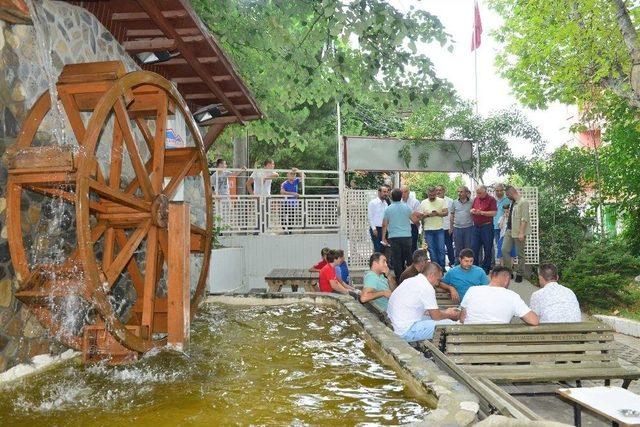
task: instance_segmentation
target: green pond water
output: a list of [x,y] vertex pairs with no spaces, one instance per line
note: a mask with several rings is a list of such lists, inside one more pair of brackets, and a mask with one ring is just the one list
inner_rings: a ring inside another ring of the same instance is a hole
[[282,425],[359,425],[400,424],[419,421],[428,409],[423,402],[412,395],[393,370],[381,364],[366,345],[352,319],[337,308],[302,304],[278,306],[235,306],[212,304],[203,306],[192,326],[191,346],[188,355],[166,350],[156,352],[131,365],[119,366],[69,364],[0,388],[0,426],[24,425],[73,426]]

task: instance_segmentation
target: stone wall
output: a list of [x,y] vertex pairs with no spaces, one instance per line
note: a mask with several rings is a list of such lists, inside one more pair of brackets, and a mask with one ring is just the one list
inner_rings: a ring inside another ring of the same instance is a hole
[[[38,96],[47,89],[48,85],[42,62],[44,55],[36,40],[34,27],[25,25],[10,25],[0,20],[0,157],[13,144],[23,121]],[[137,68],[135,63],[118,43],[96,18],[85,10],[62,2],[47,0],[37,0],[44,10],[40,15],[46,23],[45,33],[51,48],[52,75],[57,76],[65,64],[112,60],[122,60],[129,71]],[[47,334],[29,310],[23,307],[13,296],[17,283],[11,263],[5,223],[6,203],[5,199],[7,172],[5,164],[0,161],[0,372],[37,354],[58,350],[58,345],[48,339]],[[34,225],[42,221],[41,212],[35,199],[33,203],[24,203],[29,222]]]

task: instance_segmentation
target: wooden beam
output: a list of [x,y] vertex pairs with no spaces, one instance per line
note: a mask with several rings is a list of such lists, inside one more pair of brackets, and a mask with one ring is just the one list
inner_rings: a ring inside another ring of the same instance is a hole
[[[212,80],[210,71],[199,60],[196,53],[187,46],[187,44],[179,40],[179,36],[175,30],[174,26],[157,7],[157,3],[152,0],[137,0],[139,5],[146,11],[160,29],[169,37],[175,39],[184,59],[188,62],[192,69],[200,76],[211,91],[217,95],[227,109],[239,118],[243,122],[243,115],[225,95],[222,89]],[[196,17],[196,24],[198,18]]]
[[169,245],[167,263],[168,267],[167,284],[167,334],[168,344],[182,351],[188,349],[190,336],[190,245],[184,244],[190,240],[190,221],[189,204],[184,202],[170,202],[169,207],[168,232],[169,241],[177,243]]
[[[176,43],[174,39],[158,37],[160,38],[125,41],[122,46],[129,52],[141,52],[165,50],[176,50]],[[204,40],[204,36],[191,36],[183,37],[182,40],[187,43],[199,42]]]
[[[216,95],[212,93],[196,93],[194,94],[189,94],[185,95],[185,99],[187,100],[210,99],[217,99]],[[224,92],[225,94],[228,98],[232,98],[239,97],[244,95],[242,91],[232,91],[228,92]]]
[[[121,13],[114,13],[110,16],[112,21],[124,21],[145,20],[152,19],[148,13],[142,12],[123,12]],[[156,12],[164,18],[168,19],[177,18],[182,18],[188,16],[187,10],[174,10],[162,11],[158,10],[159,5],[155,4]]]
[[[173,58],[167,61],[157,63],[152,65],[168,66],[189,64],[193,67],[195,62],[199,63],[197,65],[215,63],[219,61],[219,57],[195,57],[195,54],[189,53],[194,55],[192,59],[181,58],[179,57]],[[180,49],[183,55],[185,54],[186,48],[184,49]],[[176,46],[180,45],[176,41]]]
[[227,123],[218,123],[211,126],[207,132],[207,133],[203,139],[204,148],[205,154],[213,144],[217,138],[223,131]]
[[[195,76],[193,77],[176,77],[169,79],[173,82],[177,84],[203,83],[202,77]],[[232,81],[232,76],[228,75],[222,75],[218,76],[211,76],[212,80],[215,82],[228,81]]]
[[[161,37],[166,35],[159,29],[127,29],[124,37]],[[194,26],[190,28],[176,28],[176,33],[182,36],[190,36],[201,35],[200,30]]]

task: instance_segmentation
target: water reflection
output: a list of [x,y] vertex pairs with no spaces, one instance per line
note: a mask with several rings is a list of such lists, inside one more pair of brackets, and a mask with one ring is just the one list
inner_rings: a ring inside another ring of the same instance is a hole
[[300,305],[265,307],[236,307],[213,305],[204,308],[193,325],[191,350],[189,356],[171,351],[155,351],[133,365],[116,367],[97,365],[84,368],[75,365],[62,367],[0,391],[0,425],[132,425],[228,425],[354,425],[397,424],[419,421],[425,409],[408,394],[394,372],[377,362],[351,321],[335,308]]

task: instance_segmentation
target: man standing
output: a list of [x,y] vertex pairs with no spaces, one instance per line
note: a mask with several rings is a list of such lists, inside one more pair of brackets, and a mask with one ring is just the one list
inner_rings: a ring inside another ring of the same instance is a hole
[[507,197],[513,202],[511,204],[510,215],[507,222],[507,229],[504,236],[502,251],[504,266],[511,268],[512,266],[511,248],[515,245],[518,262],[515,271],[516,276],[515,281],[518,283],[522,282],[524,273],[525,257],[524,248],[526,237],[530,232],[530,215],[529,202],[523,199],[515,187],[507,185],[506,190]]
[[463,249],[460,253],[459,264],[447,272],[440,283],[440,287],[449,291],[452,300],[455,302],[461,301],[470,287],[475,286],[488,285],[489,279],[482,268],[473,265],[474,257],[474,252],[470,249]]
[[272,179],[276,178],[280,175],[272,170],[275,166],[274,160],[266,159],[263,163],[263,169],[256,169],[249,178],[246,183],[246,188],[248,193],[257,196],[271,196],[271,189]]
[[399,278],[404,270],[405,266],[411,264],[411,222],[419,219],[419,213],[415,213],[405,204],[401,202],[402,192],[400,189],[394,189],[391,194],[391,203],[384,212],[382,226],[382,243],[391,247],[392,255],[393,269],[396,278]]
[[408,342],[419,341],[432,338],[436,325],[443,324],[452,324],[459,316],[459,312],[452,307],[442,311],[438,308],[434,286],[438,283],[442,276],[442,268],[437,264],[429,261],[417,276],[407,279],[395,289],[389,300],[387,312],[395,333]]
[[425,240],[427,244],[430,257],[432,262],[436,262],[444,271],[445,267],[445,246],[443,224],[443,217],[448,217],[448,211],[445,200],[438,197],[435,187],[430,187],[427,191],[428,198],[423,201],[420,206],[420,212],[423,218],[423,227]]
[[538,275],[539,283],[542,289],[538,290],[532,294],[530,302],[531,308],[540,318],[540,323],[550,323],[581,322],[582,318],[578,300],[572,290],[559,284],[557,268],[554,264],[540,264],[538,271]]
[[389,278],[389,269],[386,258],[383,254],[377,252],[372,254],[369,260],[370,271],[365,274],[363,281],[363,287],[360,296],[360,302],[365,303],[372,301],[380,309],[386,312],[389,298],[393,292],[390,289],[389,282],[391,279],[391,285],[395,284],[393,278]]
[[472,203],[469,197],[470,193],[469,189],[465,186],[460,186],[457,191],[458,195],[458,199],[453,201],[453,209],[450,216],[450,230],[453,230],[453,239],[455,247],[455,256],[457,263],[460,256],[460,252],[464,249],[470,249],[473,223],[470,212]]
[[387,200],[389,191],[388,187],[383,185],[378,188],[378,195],[368,203],[368,212],[367,210],[369,224],[370,226],[369,230],[374,249],[374,252],[382,252],[382,247],[381,243],[382,235],[382,224],[385,211],[388,205]]
[[503,215],[505,205],[510,205],[510,200],[505,196],[504,191],[504,186],[501,182],[494,185],[494,190],[497,207],[497,213],[493,218],[494,240],[495,245],[494,252],[494,264],[497,264],[498,258],[498,252],[502,253],[501,252],[501,248],[498,248],[498,243],[500,236],[500,220]]
[[473,201],[471,211],[473,224],[472,245],[472,249],[475,255],[474,264],[479,266],[481,260],[480,253],[480,249],[483,248],[482,267],[487,274],[491,268],[493,248],[493,218],[496,214],[497,210],[496,200],[492,196],[488,194],[484,185],[479,185],[476,190],[476,197]]
[[[413,212],[418,212],[419,210],[420,203],[410,191],[409,186],[404,186],[401,188],[402,192],[402,202],[406,204]],[[413,253],[417,250],[417,246],[419,234],[419,221],[411,223],[411,234],[412,240],[411,253]]]
[[494,267],[491,273],[491,280],[488,286],[481,286],[473,287],[468,290],[461,303],[462,311],[460,315],[460,322],[466,324],[509,324],[514,317],[521,318],[526,324],[534,326],[539,324],[538,316],[531,310],[517,293],[508,289],[511,278],[511,270],[505,267]]
[[453,210],[453,201],[450,197],[446,196],[445,187],[442,185],[438,185],[436,188],[438,197],[444,199],[447,207],[448,213],[447,217],[443,217],[443,223],[444,237],[446,253],[448,259],[448,263],[449,267],[453,267],[456,261],[453,245],[453,230],[450,225],[451,217],[451,213]]
[[419,274],[424,268],[429,259],[427,250],[419,249],[413,252],[412,260],[412,264],[404,270],[397,282],[398,286],[405,280],[409,278],[413,277]]

